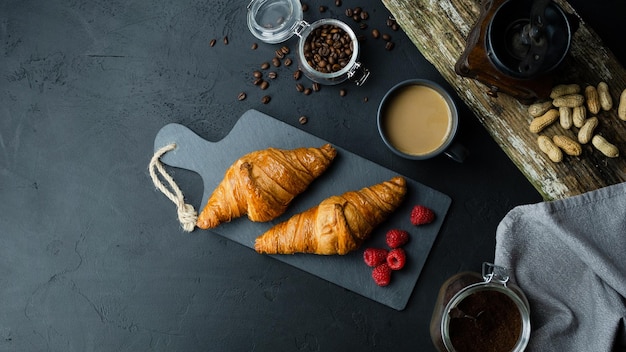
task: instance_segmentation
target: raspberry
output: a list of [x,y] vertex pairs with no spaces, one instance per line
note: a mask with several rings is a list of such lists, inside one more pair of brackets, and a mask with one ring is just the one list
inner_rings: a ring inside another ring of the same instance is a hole
[[386,262],[386,259],[388,254],[388,250],[381,248],[366,248],[363,254],[364,261],[367,265],[371,267],[375,267],[381,264]]
[[392,271],[386,263],[384,263],[374,268],[372,272],[372,277],[375,282],[378,286],[388,286],[391,280],[391,275]]
[[430,223],[435,220],[435,215],[433,211],[429,208],[422,205],[416,205],[412,210],[410,218],[411,223],[416,226]]
[[398,270],[402,269],[405,265],[406,261],[406,254],[403,248],[395,248],[389,252],[386,258],[387,265],[388,265],[391,270]]
[[409,238],[409,233],[406,231],[398,229],[392,229],[387,232],[386,237],[386,241],[387,245],[391,248],[397,248],[402,246],[408,242]]

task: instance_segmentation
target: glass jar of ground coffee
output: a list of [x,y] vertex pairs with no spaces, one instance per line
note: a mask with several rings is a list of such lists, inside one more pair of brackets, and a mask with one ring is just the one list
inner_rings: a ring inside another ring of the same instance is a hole
[[530,319],[528,302],[522,291],[516,286],[509,282],[509,277],[506,269],[489,263],[483,263],[482,276],[474,272],[466,272],[457,274],[448,279],[442,286],[439,293],[431,321],[430,332],[432,340],[438,350],[444,352],[463,351],[498,352],[523,351],[527,345],[530,335]]
[[359,43],[355,33],[346,23],[335,19],[322,19],[310,24],[303,20],[303,14],[300,0],[252,0],[248,6],[247,20],[249,29],[254,36],[265,43],[274,44],[283,42],[295,35],[299,37],[297,55],[299,67],[307,78],[315,82],[328,85],[334,85],[349,80],[360,86],[366,81],[370,73],[358,60],[360,52]]

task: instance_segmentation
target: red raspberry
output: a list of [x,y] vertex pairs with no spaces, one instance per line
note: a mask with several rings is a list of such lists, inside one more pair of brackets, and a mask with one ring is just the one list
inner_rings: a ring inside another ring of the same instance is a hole
[[434,221],[435,217],[435,213],[429,208],[422,205],[416,205],[412,210],[410,218],[411,223],[416,226],[430,223]]
[[397,248],[402,246],[408,242],[409,238],[409,233],[406,231],[398,229],[392,229],[387,232],[386,237],[386,241],[387,245],[391,248]]
[[403,248],[395,248],[389,252],[387,256],[386,261],[388,265],[391,270],[398,270],[402,269],[405,265],[406,261],[406,254]]
[[375,282],[378,286],[388,286],[391,280],[391,275],[392,271],[386,263],[384,263],[374,268],[372,272],[372,277]]
[[386,259],[388,254],[388,250],[381,248],[366,248],[363,254],[364,261],[367,265],[371,267],[375,267],[381,264],[386,262]]

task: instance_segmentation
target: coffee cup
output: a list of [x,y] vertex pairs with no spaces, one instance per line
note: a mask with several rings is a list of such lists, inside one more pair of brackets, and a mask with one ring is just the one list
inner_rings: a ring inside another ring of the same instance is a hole
[[457,131],[459,118],[457,109],[453,99],[445,89],[436,83],[428,80],[420,79],[411,79],[399,83],[390,89],[382,99],[378,109],[377,118],[378,131],[382,139],[389,149],[401,157],[414,160],[424,160],[443,154],[458,162],[463,162],[468,154],[467,149],[454,140]]

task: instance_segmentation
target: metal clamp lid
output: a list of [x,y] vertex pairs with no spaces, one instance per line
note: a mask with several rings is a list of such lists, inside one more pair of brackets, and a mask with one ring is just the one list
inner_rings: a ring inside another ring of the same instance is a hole
[[492,282],[501,284],[505,287],[508,281],[509,281],[510,277],[508,273],[508,269],[491,263],[484,262],[482,266],[482,274],[484,279],[486,283]]
[[356,62],[350,69],[347,73],[347,78],[352,81],[358,86],[359,86],[363,85],[368,78],[370,74],[370,71],[362,66],[360,62]]

